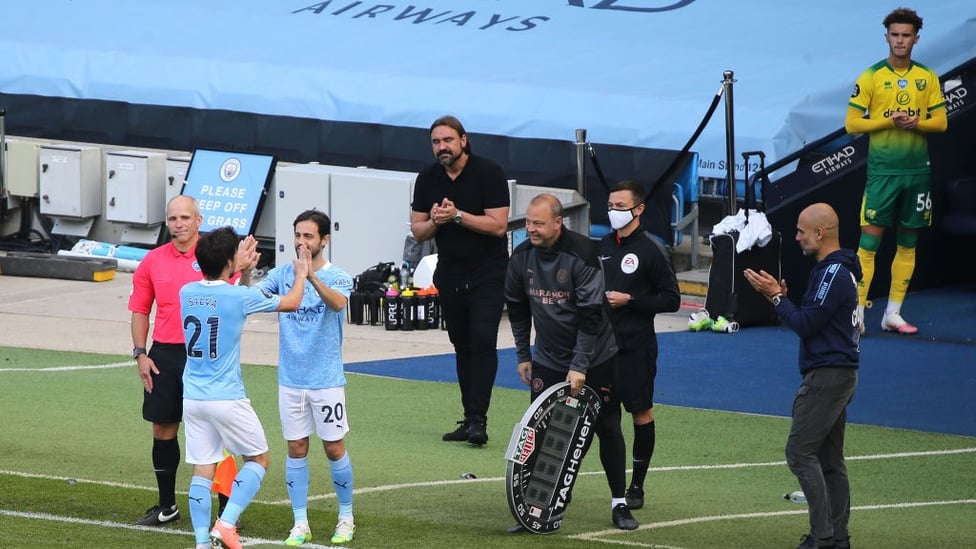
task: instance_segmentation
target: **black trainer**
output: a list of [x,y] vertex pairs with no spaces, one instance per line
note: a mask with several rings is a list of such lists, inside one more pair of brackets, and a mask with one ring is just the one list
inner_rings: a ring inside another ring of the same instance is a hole
[[168,523],[177,521],[180,517],[180,513],[178,509],[175,505],[170,508],[163,508],[157,505],[155,505],[147,510],[145,516],[134,523],[135,525],[148,526],[159,526]]
[[616,528],[623,530],[633,530],[637,529],[639,525],[626,504],[621,503],[616,505],[613,509],[612,514],[612,521]]
[[625,495],[626,503],[629,509],[634,510],[641,509],[644,505],[644,492],[642,488],[635,486],[630,486]]
[[464,420],[456,422],[459,426],[454,431],[444,434],[442,438],[443,441],[468,441],[469,437],[468,432],[469,434],[470,422],[466,417]]
[[467,436],[467,442],[476,445],[485,445],[488,441],[488,437],[486,429],[486,422],[478,419],[470,420]]
[[835,549],[851,549],[850,541],[849,537],[842,540],[835,538],[834,542],[835,544]]
[[816,539],[812,534],[807,534],[801,539],[801,544],[796,547],[796,549],[835,549],[836,547],[833,539]]

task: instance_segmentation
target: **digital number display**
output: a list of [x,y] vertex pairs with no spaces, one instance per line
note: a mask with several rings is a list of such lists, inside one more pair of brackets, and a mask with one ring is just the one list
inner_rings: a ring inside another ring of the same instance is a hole
[[547,428],[541,442],[532,475],[529,479],[524,491],[524,498],[526,502],[539,507],[548,507],[552,502],[561,472],[562,467],[570,447],[569,442],[573,438],[579,417],[575,409],[568,406],[562,401],[553,406],[547,424]]

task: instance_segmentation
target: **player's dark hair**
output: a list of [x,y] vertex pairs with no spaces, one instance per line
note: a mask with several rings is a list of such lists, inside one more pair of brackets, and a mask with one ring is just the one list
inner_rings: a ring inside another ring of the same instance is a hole
[[626,191],[630,191],[633,197],[635,207],[644,204],[646,195],[644,187],[640,184],[633,180],[628,179],[617,182],[610,188],[610,192]]
[[916,33],[922,28],[923,20],[914,10],[907,8],[897,8],[886,16],[882,23],[887,30],[893,24],[909,24],[913,26]]
[[301,212],[293,222],[293,228],[296,228],[298,223],[305,221],[312,221],[318,226],[318,233],[321,238],[330,234],[331,226],[331,222],[327,214],[318,210],[312,209]]
[[208,280],[215,280],[219,279],[228,262],[234,259],[240,239],[232,227],[222,227],[201,235],[196,246],[196,258],[202,272]]
[[[434,129],[439,126],[446,126],[456,131],[460,137],[465,137],[467,134],[460,120],[454,116],[450,115],[445,115],[435,120],[430,127],[430,132],[433,132]],[[471,154],[471,140],[469,137],[466,143],[462,150],[466,153]]]

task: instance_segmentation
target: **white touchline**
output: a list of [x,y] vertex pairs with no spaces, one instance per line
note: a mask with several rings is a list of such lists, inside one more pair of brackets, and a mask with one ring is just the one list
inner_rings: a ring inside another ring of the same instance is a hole
[[[396,490],[408,488],[442,486],[478,482],[490,482],[505,481],[505,477],[487,477],[474,479],[456,479],[386,485],[355,489],[354,494],[362,494]],[[782,466],[786,465],[785,461],[765,462],[701,465],[650,467],[649,472],[663,472],[734,469]],[[849,456],[844,459],[850,461],[862,461],[962,454],[971,453],[976,453],[976,447],[967,448],[868,455],[860,456]],[[318,495],[309,495],[309,501],[335,498],[335,493]],[[263,501],[263,503],[278,505],[290,504],[290,500]],[[589,471],[580,473],[581,476],[596,475],[603,475],[603,471]]]
[[[641,525],[637,530],[648,530],[727,520],[736,520],[807,514],[807,510],[797,510],[766,512],[760,512],[696,517]],[[867,511],[889,509],[912,508],[935,506],[970,504],[976,504],[976,499],[955,500],[927,501],[871,505],[852,506],[851,511]],[[618,529],[607,529],[599,531],[573,535],[569,538],[612,543],[625,543],[632,545],[647,547],[657,547],[659,546],[622,542],[617,539],[598,539],[602,537],[623,533]]]
[[35,478],[47,480],[55,480],[66,481],[84,484],[90,484],[129,489],[134,489],[152,491],[157,491],[157,487],[142,486],[133,484],[110,481],[93,480],[81,478],[51,475],[5,470],[0,470],[0,475],[14,476],[24,478]]
[[7,372],[41,372],[45,373],[52,372],[58,372],[82,370],[86,370],[107,369],[129,367],[135,365],[135,361],[129,361],[125,362],[99,365],[73,366],[66,366],[42,368],[0,368],[0,373]]
[[[0,509],[0,515],[30,519],[34,519],[172,534],[192,536],[192,532],[170,529],[163,529],[105,521],[100,521],[40,513],[19,512]],[[648,530],[727,520],[737,520],[806,514],[806,509],[781,511],[704,516],[641,525],[638,530]],[[567,536],[574,539],[653,549],[685,549],[681,547],[608,538],[624,534],[620,529],[608,529]],[[503,477],[494,478],[458,479],[379,486],[357,489],[354,493],[361,494],[395,490],[414,487],[449,485],[465,483],[505,481]],[[976,452],[976,447],[944,450],[906,452],[857,456],[847,456],[847,460],[873,460],[960,454]],[[852,506],[851,511],[866,511],[899,508],[911,508],[946,505],[976,504],[976,499],[934,501]],[[776,462],[657,467],[651,470],[659,471],[709,470],[754,467],[781,466],[786,462]],[[144,490],[154,490],[154,488],[123,483],[82,479],[69,479],[76,482]],[[0,470],[0,475],[59,480],[70,480],[66,477]],[[243,545],[278,544],[277,540],[242,537]],[[256,504],[289,505],[291,500],[265,501],[254,500]],[[334,498],[334,493],[320,496],[310,496],[309,500]],[[309,549],[344,548],[307,544]],[[581,474],[603,474],[600,470]]]
[[[194,532],[171,528],[162,528],[136,525],[107,521],[102,521],[39,513],[11,511],[0,509],[0,515],[27,519],[87,525],[91,526],[106,527],[127,530],[132,530],[192,537]],[[243,546],[256,545],[281,545],[280,540],[275,540],[244,536],[240,538]],[[339,546],[331,545],[327,546],[307,543],[301,546],[308,549],[346,549]]]
[[[472,479],[455,479],[384,485],[354,489],[354,494],[366,494],[421,487],[447,486],[449,485],[505,481],[505,477],[484,477]],[[51,480],[71,481],[82,483],[151,491],[158,489],[154,486],[143,486],[126,483],[33,473],[9,470],[0,470],[0,475],[15,476],[25,478],[37,478]],[[967,448],[906,452],[857,456],[848,456],[844,459],[850,461],[876,460],[976,453],[976,447]],[[766,462],[656,467],[649,468],[651,472],[714,470],[785,466],[785,461]],[[290,505],[290,500],[255,500],[256,503],[275,505]],[[335,493],[308,496],[309,501],[314,501],[335,498]],[[584,476],[593,475],[603,475],[603,471],[587,471],[579,474]]]

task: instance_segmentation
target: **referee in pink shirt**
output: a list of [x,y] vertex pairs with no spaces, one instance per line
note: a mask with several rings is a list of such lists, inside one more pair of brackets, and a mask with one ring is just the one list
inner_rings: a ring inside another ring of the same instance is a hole
[[[142,413],[145,420],[152,423],[152,461],[158,489],[158,500],[135,525],[158,526],[181,518],[175,497],[176,478],[181,456],[178,435],[183,412],[183,374],[186,358],[180,311],[179,291],[186,283],[201,280],[202,276],[195,254],[202,218],[196,198],[179,194],[167,203],[166,221],[171,241],[150,251],[139,264],[133,276],[133,285],[128,304],[131,316],[132,355],[136,362],[144,391]],[[236,258],[245,276],[257,262],[256,241],[249,237],[243,241]],[[152,346],[148,345],[150,330],[150,317],[154,302],[156,311],[152,334]]]

